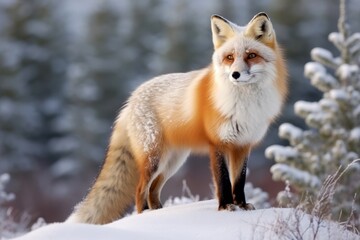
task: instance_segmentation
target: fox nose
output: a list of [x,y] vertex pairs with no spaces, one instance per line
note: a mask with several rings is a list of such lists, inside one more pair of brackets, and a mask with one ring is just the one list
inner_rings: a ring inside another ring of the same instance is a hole
[[236,71],[232,73],[232,77],[235,79],[238,79],[239,78],[241,74],[237,71]]

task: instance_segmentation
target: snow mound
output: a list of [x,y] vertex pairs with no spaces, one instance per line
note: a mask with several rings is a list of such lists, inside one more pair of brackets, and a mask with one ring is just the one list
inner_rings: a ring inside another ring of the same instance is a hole
[[222,211],[217,211],[217,202],[213,200],[204,201],[168,207],[158,210],[146,212],[129,216],[107,225],[97,225],[66,223],[56,223],[45,226],[17,239],[20,240],[66,240],[75,239],[80,240],[103,239],[112,240],[125,239],[129,240],[134,239],[162,239],[167,240],[172,239],[176,240],[185,239],[244,239],[242,240],[251,239],[291,239],[299,235],[303,239],[358,239],[358,236],[344,229],[339,225],[333,222],[324,221],[319,223],[310,216],[294,209],[285,209],[274,208],[249,211],[245,211],[239,210],[234,212]]

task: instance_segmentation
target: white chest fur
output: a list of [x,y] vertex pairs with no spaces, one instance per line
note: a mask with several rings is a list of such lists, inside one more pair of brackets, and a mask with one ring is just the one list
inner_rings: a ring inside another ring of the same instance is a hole
[[217,89],[214,95],[215,104],[219,111],[224,115],[227,120],[219,126],[218,133],[221,140],[227,143],[242,144],[256,143],[262,139],[266,132],[271,120],[279,113],[281,106],[281,101],[279,93],[271,81],[266,81],[240,86],[233,86],[225,84]]

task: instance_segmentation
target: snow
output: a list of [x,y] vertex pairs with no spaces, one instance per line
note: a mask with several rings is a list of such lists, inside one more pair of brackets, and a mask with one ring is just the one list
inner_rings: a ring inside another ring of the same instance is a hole
[[355,76],[359,71],[359,67],[356,65],[343,64],[338,68],[337,73],[339,77],[342,81],[346,81],[348,79],[352,76]]
[[310,187],[310,188],[317,189],[321,184],[321,183],[320,179],[316,176],[310,174],[310,173],[282,163],[278,163],[274,165],[273,165],[270,170],[273,176],[274,181],[275,180],[280,180],[285,181],[291,179],[291,182],[295,182],[303,184]]
[[318,62],[323,63],[328,66],[335,67],[336,67],[341,63],[335,60],[331,52],[325,49],[319,47],[315,47],[317,48],[312,49],[311,54],[312,59]]
[[318,102],[310,102],[299,100],[301,101],[297,101],[294,106],[295,112],[296,114],[305,118],[306,117],[310,114],[313,113],[322,111],[321,110],[321,108]]
[[68,175],[76,175],[81,169],[81,163],[78,161],[73,160],[75,159],[69,158],[65,158],[59,160],[50,167],[50,171],[52,176],[55,178],[57,178]]
[[[83,240],[100,239],[114,240],[123,239],[145,239],[149,240],[172,239],[244,239],[289,239],[294,238],[301,239],[357,239],[357,236],[345,230],[340,226],[332,222],[324,221],[319,224],[316,219],[298,210],[288,208],[280,209],[273,208],[250,211],[245,211],[239,210],[234,212],[224,211],[217,211],[217,202],[213,200],[204,201],[168,207],[158,210],[144,212],[143,214],[137,214],[129,216],[107,225],[97,225],[66,223],[54,223],[38,229],[22,237],[16,238],[18,240],[44,240],[50,239],[54,240],[71,239]],[[319,227],[319,231],[315,238],[314,237],[317,227]]]
[[333,43],[338,49],[341,49],[344,45],[344,38],[342,34],[338,32],[333,32],[331,33],[330,33],[328,37],[329,41]]
[[320,57],[321,58],[329,59],[333,59],[333,56],[331,52],[323,48],[317,47],[312,49],[311,54],[312,58],[315,60]]
[[11,118],[16,110],[16,109],[14,105],[16,104],[9,99],[3,98],[0,102],[0,114],[2,118],[2,121],[11,119]]
[[29,22],[25,25],[26,27],[26,31],[28,34],[32,34],[38,37],[45,37],[50,34],[51,30],[49,25],[41,21],[37,20],[34,20]]
[[310,63],[306,63],[304,69],[304,75],[309,78],[310,78],[315,74],[317,73],[324,74],[326,73],[326,68],[319,63],[315,62],[308,62]]
[[347,43],[349,47],[350,53],[354,55],[359,53],[360,49],[360,33],[355,33],[347,39]]
[[287,139],[291,141],[296,141],[298,142],[302,140],[303,133],[302,129],[301,129],[297,127],[292,124],[288,123],[283,123],[279,128],[279,136],[283,138]]
[[328,99],[324,98],[319,101],[320,105],[323,110],[332,112],[337,113],[339,110],[339,105],[336,103],[337,102],[331,99]]
[[[310,62],[305,65],[304,72],[305,76],[311,79],[311,84],[316,87],[320,90],[324,92],[326,92],[334,88],[338,88],[339,86],[338,80],[336,79],[331,75],[327,73],[325,67],[319,63],[315,62]],[[325,57],[331,57],[328,55],[332,53],[326,51],[326,50],[318,48],[316,48],[312,50],[311,55],[312,53],[312,58],[329,66],[335,67],[339,65],[341,63],[334,59],[328,59]]]
[[360,143],[360,127],[356,127],[352,129],[350,133],[350,140],[356,142],[356,143]]
[[299,155],[298,151],[295,149],[291,147],[286,147],[279,145],[273,145],[267,148],[266,147],[265,156],[268,158],[272,159],[276,159],[277,162],[285,162],[289,159],[294,159],[298,157]]
[[0,176],[0,204],[4,203],[9,202],[15,199],[15,195],[12,193],[8,193],[5,191],[5,187],[10,180],[10,175],[6,173],[5,173],[1,175]]
[[348,102],[350,98],[349,94],[343,89],[334,89],[330,91],[330,98],[331,98],[337,101],[342,102]]

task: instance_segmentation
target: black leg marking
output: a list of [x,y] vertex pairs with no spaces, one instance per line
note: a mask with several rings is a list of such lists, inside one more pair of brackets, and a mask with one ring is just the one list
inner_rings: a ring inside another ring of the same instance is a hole
[[217,167],[216,167],[218,172],[216,182],[218,189],[219,205],[219,209],[227,209],[227,205],[229,204],[233,204],[233,200],[231,188],[231,184],[228,171],[225,160],[225,156],[220,152],[216,152],[215,156],[216,156]]
[[233,192],[234,190],[235,203],[240,206],[243,205],[245,206],[246,205],[246,201],[245,197],[244,188],[246,179],[247,165],[248,157],[245,157],[243,165],[242,170],[239,176],[236,180],[234,184],[234,187]]
[[142,211],[147,210],[149,209],[149,205],[148,205],[147,201],[144,201],[143,208],[142,206]]

